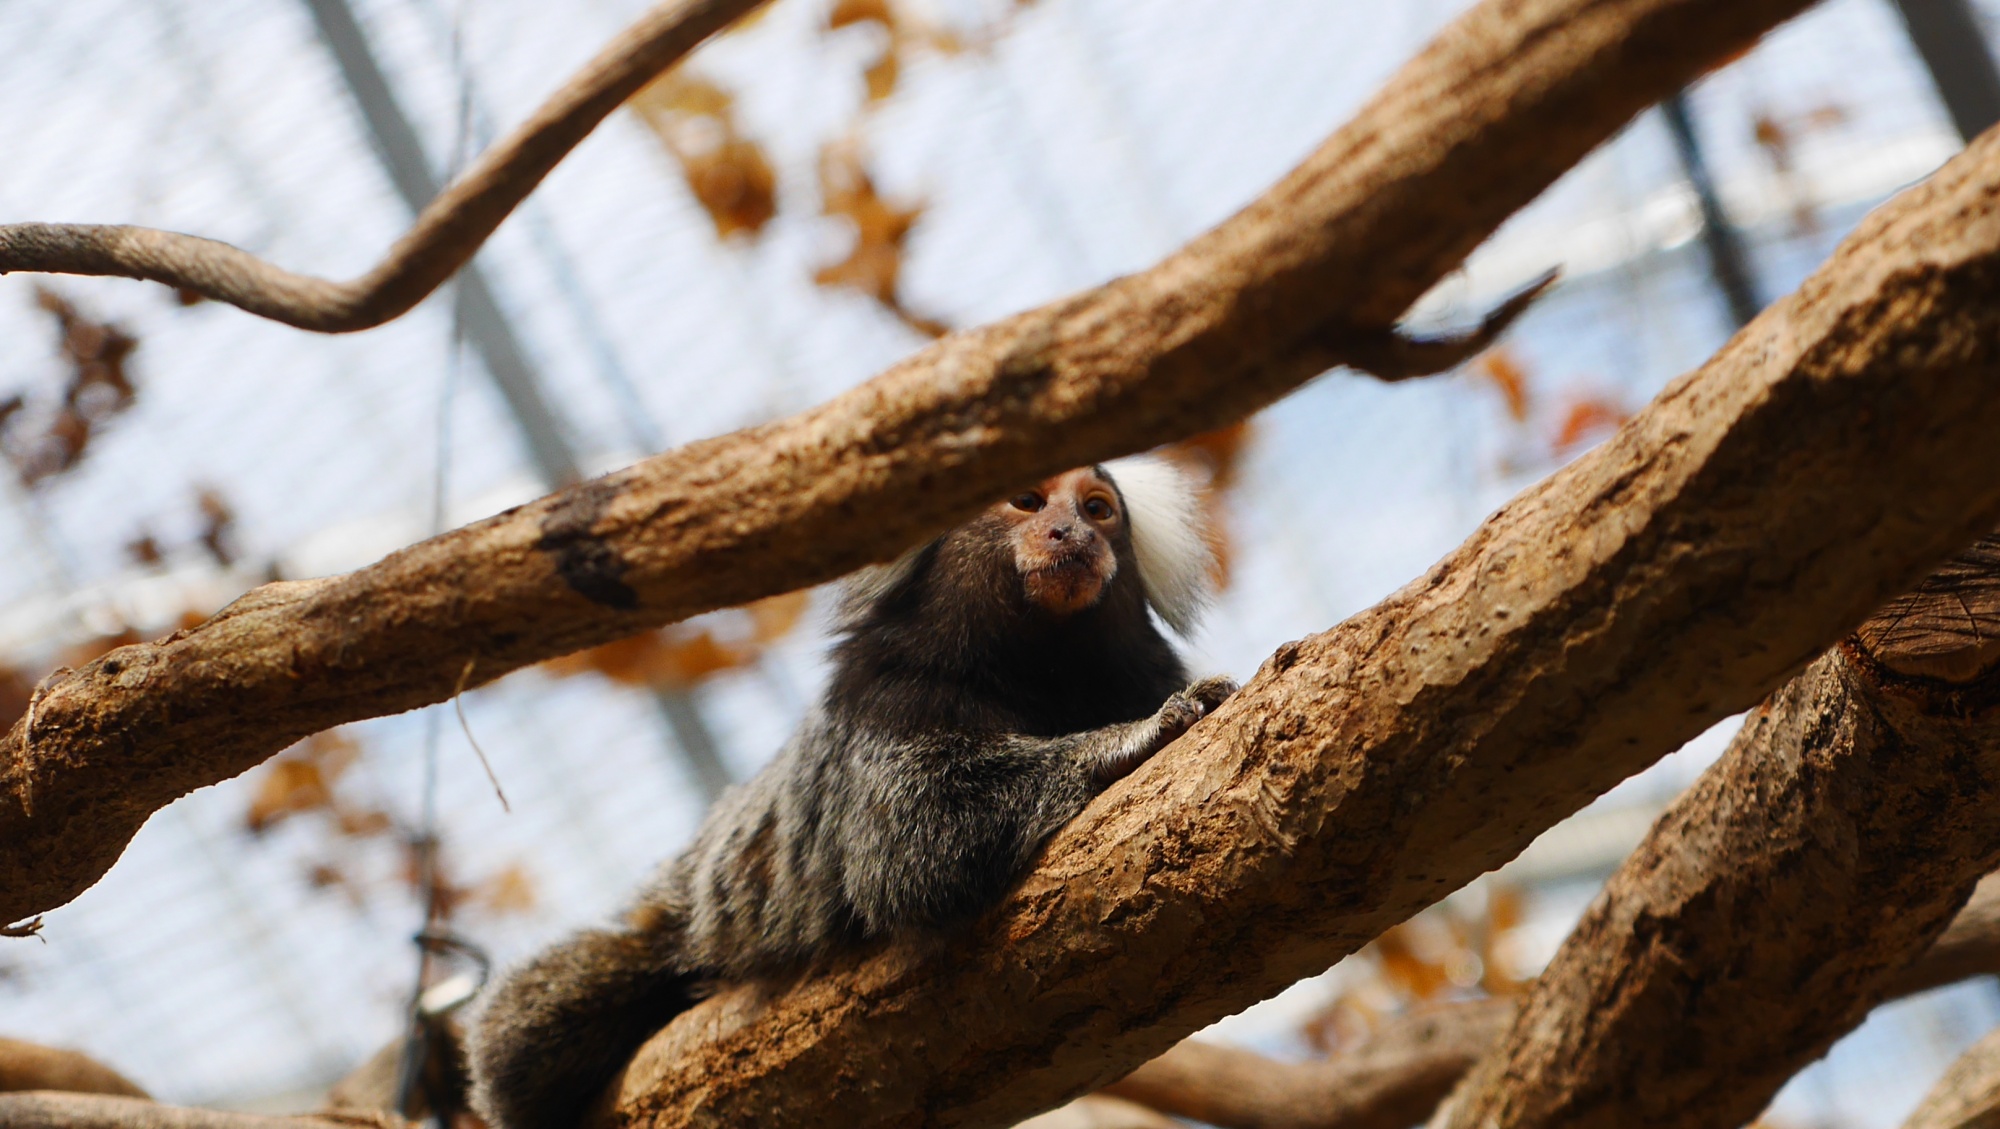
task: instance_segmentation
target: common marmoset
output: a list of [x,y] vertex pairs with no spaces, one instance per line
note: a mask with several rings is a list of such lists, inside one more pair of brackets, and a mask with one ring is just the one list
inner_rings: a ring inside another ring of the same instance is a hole
[[621,928],[581,932],[510,974],[485,1009],[472,1039],[476,1107],[496,1129],[571,1129],[640,1044],[711,985],[798,967],[813,958],[888,932],[948,924],[992,905],[1036,850],[1096,794],[1177,737],[1236,689],[1227,677],[1193,681],[1147,609],[1185,633],[1205,598],[1212,557],[1191,486],[1171,463],[1145,457],[1070,471],[1001,503],[889,565],[864,570],[846,584],[828,689],[772,763],[718,800],[689,848],[645,886]]

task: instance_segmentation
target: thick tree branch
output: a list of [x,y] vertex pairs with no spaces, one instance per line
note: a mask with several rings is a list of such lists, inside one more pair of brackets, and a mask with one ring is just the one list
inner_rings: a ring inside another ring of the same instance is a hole
[[869,383],[797,418],[693,445],[413,547],[346,577],[261,587],[192,632],[117,651],[52,683],[0,746],[0,923],[63,903],[96,881],[151,812],[189,790],[237,774],[303,735],[346,722],[426,705],[530,663],[701,612],[820,582],[899,551],[1027,480],[1198,432],[1257,410],[1348,353],[1388,347],[1393,320],[1491,230],[1642,107],[1805,5],[1803,0],[1488,0],[1456,22],[1350,123],[1256,203],[1149,271],[933,345]]
[[1955,1061],[1903,1125],[1902,1129],[2000,1129],[2000,1029],[1984,1036]]
[[[1432,1124],[1440,1129],[1645,1126],[1726,1129],[1750,1121],[1789,1078],[1862,1020],[1945,928],[2000,859],[2000,652],[1986,645],[1984,625],[2000,620],[2000,535],[1985,539],[1882,612],[1753,712],[1726,754],[1660,820],[1610,882],[1533,987],[1506,1039],[1476,1065]],[[1916,664],[1934,676],[1911,677]]]
[[615,108],[712,34],[759,5],[764,0],[666,0],[621,34],[510,135],[478,158],[462,177],[431,202],[380,263],[355,280],[339,282],[287,271],[227,243],[142,227],[35,223],[0,225],[0,274],[17,271],[119,276],[160,282],[189,290],[299,328],[323,332],[350,332],[374,327],[404,314],[456,272],[544,177]]
[[1013,1129],[1185,1129],[1183,1124],[1142,1105],[1116,1098],[1099,1095],[1087,1095],[1056,1109],[1021,1122]]
[[1982,880],[1963,909],[1959,911],[1948,928],[1920,959],[1891,978],[1888,996],[1898,998],[1984,975],[2000,975],[2000,874]]
[[1284,646],[1235,697],[1057,834],[1040,866],[997,908],[956,936],[844,956],[794,984],[732,988],[677,1019],[634,1059],[617,1101],[628,1124],[658,1126],[804,1123],[831,1107],[852,1125],[998,1124],[1118,1078],[1192,1031],[1326,966],[1438,897],[1518,853],[1538,832],[1728,713],[1746,708],[2000,517],[2000,395],[2000,137],[1988,137],[1868,220],[1800,291],[1771,308],[1698,372],[1676,382],[1604,445],[1508,505],[1425,577],[1330,632]]
[[1500,1037],[1514,1017],[1516,1004],[1511,999],[1488,999],[1422,1010],[1397,1018],[1357,1048],[1308,1063],[1279,1062],[1243,1049],[1191,1040],[1179,1044],[1101,1091],[1171,1114],[1228,1129],[1404,1129],[1422,1122],[1462,1075]]
[[295,1117],[283,1117],[160,1105],[144,1099],[49,1091],[0,1094],[0,1125],[10,1129],[407,1129],[407,1123],[388,1115],[347,1114]]
[[[1472,1065],[1505,1035],[1517,1012],[1514,999],[1485,999],[1427,1009],[1400,1016],[1358,1046],[1317,1061],[1298,1063],[1273,1060],[1241,1049],[1189,1039],[1101,1091],[1171,1114],[1229,1129],[1401,1129],[1424,1121]],[[1930,949],[1914,964],[1894,977],[1885,998],[1899,998],[1979,976],[2000,973],[2000,876],[1988,876]]]
[[[0,1092],[55,1090],[146,1098],[147,1092],[112,1068],[79,1051],[50,1047],[0,1036]],[[0,1126],[8,1123],[1,1117]]]

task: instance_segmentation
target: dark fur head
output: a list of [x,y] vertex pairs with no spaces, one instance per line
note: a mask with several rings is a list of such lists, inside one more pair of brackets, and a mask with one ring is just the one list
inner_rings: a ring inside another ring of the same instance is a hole
[[872,702],[918,724],[1058,733],[1143,717],[1185,682],[1184,669],[1148,613],[1149,605],[1174,627],[1186,629],[1206,589],[1210,552],[1194,496],[1180,472],[1155,460],[1132,460],[1065,472],[1013,496],[892,564],[869,569],[849,582],[842,617],[847,636],[836,653],[837,670],[829,701],[837,707]]

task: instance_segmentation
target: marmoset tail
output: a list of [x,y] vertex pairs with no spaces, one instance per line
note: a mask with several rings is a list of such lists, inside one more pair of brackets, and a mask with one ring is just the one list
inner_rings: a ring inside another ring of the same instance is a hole
[[642,1042],[713,984],[798,968],[814,958],[886,933],[951,925],[993,904],[1044,842],[1095,795],[1186,730],[1236,689],[1226,677],[1193,682],[1147,610],[1186,633],[1206,596],[1212,556],[1194,493],[1182,473],[1162,460],[1142,458],[1071,471],[1015,496],[892,563],[861,571],[846,584],[829,688],[773,762],[719,799],[689,848],[654,876],[619,929],[582,932],[510,974],[485,1009],[472,1039],[476,1107],[496,1129],[573,1129]]

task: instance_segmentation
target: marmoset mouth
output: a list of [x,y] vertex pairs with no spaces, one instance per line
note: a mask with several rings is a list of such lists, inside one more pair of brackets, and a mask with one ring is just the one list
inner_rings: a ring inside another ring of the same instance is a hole
[[1068,554],[1032,569],[1023,571],[1024,588],[1030,601],[1048,611],[1059,614],[1070,614],[1086,609],[1097,602],[1106,586],[1106,579],[1089,553]]

